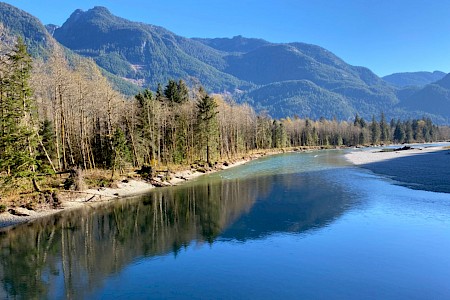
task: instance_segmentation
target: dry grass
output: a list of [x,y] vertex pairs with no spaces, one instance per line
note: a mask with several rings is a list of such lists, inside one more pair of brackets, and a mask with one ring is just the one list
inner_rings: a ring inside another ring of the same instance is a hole
[[50,195],[56,190],[60,189],[65,179],[64,176],[54,175],[56,176],[39,177],[37,181],[43,193],[36,192],[30,179],[22,178],[18,178],[8,182],[5,182],[5,177],[0,178],[1,182],[0,193],[0,205],[5,212],[8,208],[23,207],[28,209],[37,210],[44,207],[48,207],[51,203],[48,203],[48,195]]

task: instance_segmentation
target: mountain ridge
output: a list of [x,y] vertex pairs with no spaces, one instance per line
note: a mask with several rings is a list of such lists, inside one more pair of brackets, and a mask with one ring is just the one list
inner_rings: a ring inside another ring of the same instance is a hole
[[[186,78],[190,76],[198,78],[204,84],[209,87],[215,87],[219,90],[231,90],[247,84],[228,74],[221,72],[218,66],[223,65],[222,54],[217,51],[206,50],[203,44],[176,35],[162,27],[131,21],[112,15],[107,8],[97,6],[87,11],[76,10],[61,27],[55,30],[54,36],[60,43],[81,55],[91,57],[102,67],[123,77],[133,80],[142,80],[147,85],[154,86],[158,83],[165,82],[171,78]],[[124,66],[119,74],[117,70],[109,70],[109,66],[114,63]],[[91,33],[87,36],[85,32]]]
[[420,86],[424,87],[425,85],[430,84],[437,81],[442,79],[447,74],[441,71],[425,72],[427,71],[422,71],[418,72],[410,72],[394,73],[381,78],[394,86],[402,88],[410,86]]
[[328,50],[319,46],[299,42],[293,43],[273,43],[260,39],[237,36],[230,38],[185,38],[159,26],[130,21],[112,14],[107,8],[97,6],[86,11],[75,10],[62,26],[48,25],[47,29],[57,41],[75,53],[92,59],[106,72],[113,81],[138,83],[143,87],[155,88],[157,83],[165,83],[169,79],[183,79],[191,86],[201,84],[205,86],[209,92],[228,92],[239,102],[249,102],[260,111],[267,111],[271,116],[279,118],[296,115],[317,119],[321,117],[349,120],[357,113],[367,119],[384,111],[387,118],[406,118],[427,115],[442,123],[449,118],[439,109],[430,109],[420,103],[427,95],[438,94],[442,101],[436,101],[437,105],[445,105],[446,90],[450,90],[447,81],[432,83],[442,89],[421,87],[398,87],[377,76],[370,69],[360,66],[352,66]]

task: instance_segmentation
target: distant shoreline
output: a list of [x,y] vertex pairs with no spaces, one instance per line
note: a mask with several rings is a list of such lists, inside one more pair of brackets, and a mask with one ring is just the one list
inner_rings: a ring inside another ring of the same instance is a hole
[[355,165],[363,165],[378,162],[394,159],[407,156],[411,156],[421,154],[445,150],[445,146],[431,146],[427,147],[427,144],[422,144],[421,147],[418,147],[407,150],[400,150],[394,151],[384,152],[379,149],[369,148],[351,152],[345,155],[346,160],[350,162]]
[[443,193],[450,193],[450,149],[447,142],[446,145],[438,146],[417,145],[414,149],[384,152],[379,149],[366,149],[358,151],[354,151],[345,155],[346,160],[356,166],[372,171],[373,173],[388,177],[400,185],[405,186],[412,189]]

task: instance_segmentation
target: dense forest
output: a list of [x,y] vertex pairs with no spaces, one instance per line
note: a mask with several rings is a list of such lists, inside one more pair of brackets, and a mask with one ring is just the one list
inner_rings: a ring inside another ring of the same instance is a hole
[[327,147],[396,143],[428,142],[448,139],[450,132],[447,127],[438,127],[428,118],[409,120],[386,120],[382,112],[378,120],[374,115],[370,122],[356,116],[352,122],[321,119],[317,120],[303,119],[299,117],[275,119],[264,113],[256,113],[248,104],[237,104],[227,95],[210,95],[200,85],[188,86],[183,80],[170,80],[164,84],[159,84],[154,92],[147,88],[129,100],[113,89],[92,60],[68,61],[62,49],[54,51],[45,62],[41,60],[32,61],[23,42],[19,39],[15,46],[0,48],[0,171],[2,182],[2,189],[13,188],[25,180],[32,183],[34,190],[39,191],[39,179],[42,174],[54,174],[73,169],[86,170],[98,169],[111,170],[111,177],[130,169],[137,169],[147,166],[157,168],[196,165],[207,169],[220,161],[227,161],[247,155],[251,152],[277,148],[300,147]]

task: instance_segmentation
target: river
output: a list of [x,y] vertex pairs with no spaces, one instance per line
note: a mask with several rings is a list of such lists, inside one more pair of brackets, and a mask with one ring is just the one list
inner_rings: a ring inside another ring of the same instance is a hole
[[291,299],[450,299],[450,194],[409,189],[367,170],[348,165],[341,157],[345,151],[331,150],[306,153],[288,153],[255,160],[245,165],[203,177],[181,186],[157,189],[146,195],[71,211],[0,232],[0,298],[5,299]]

